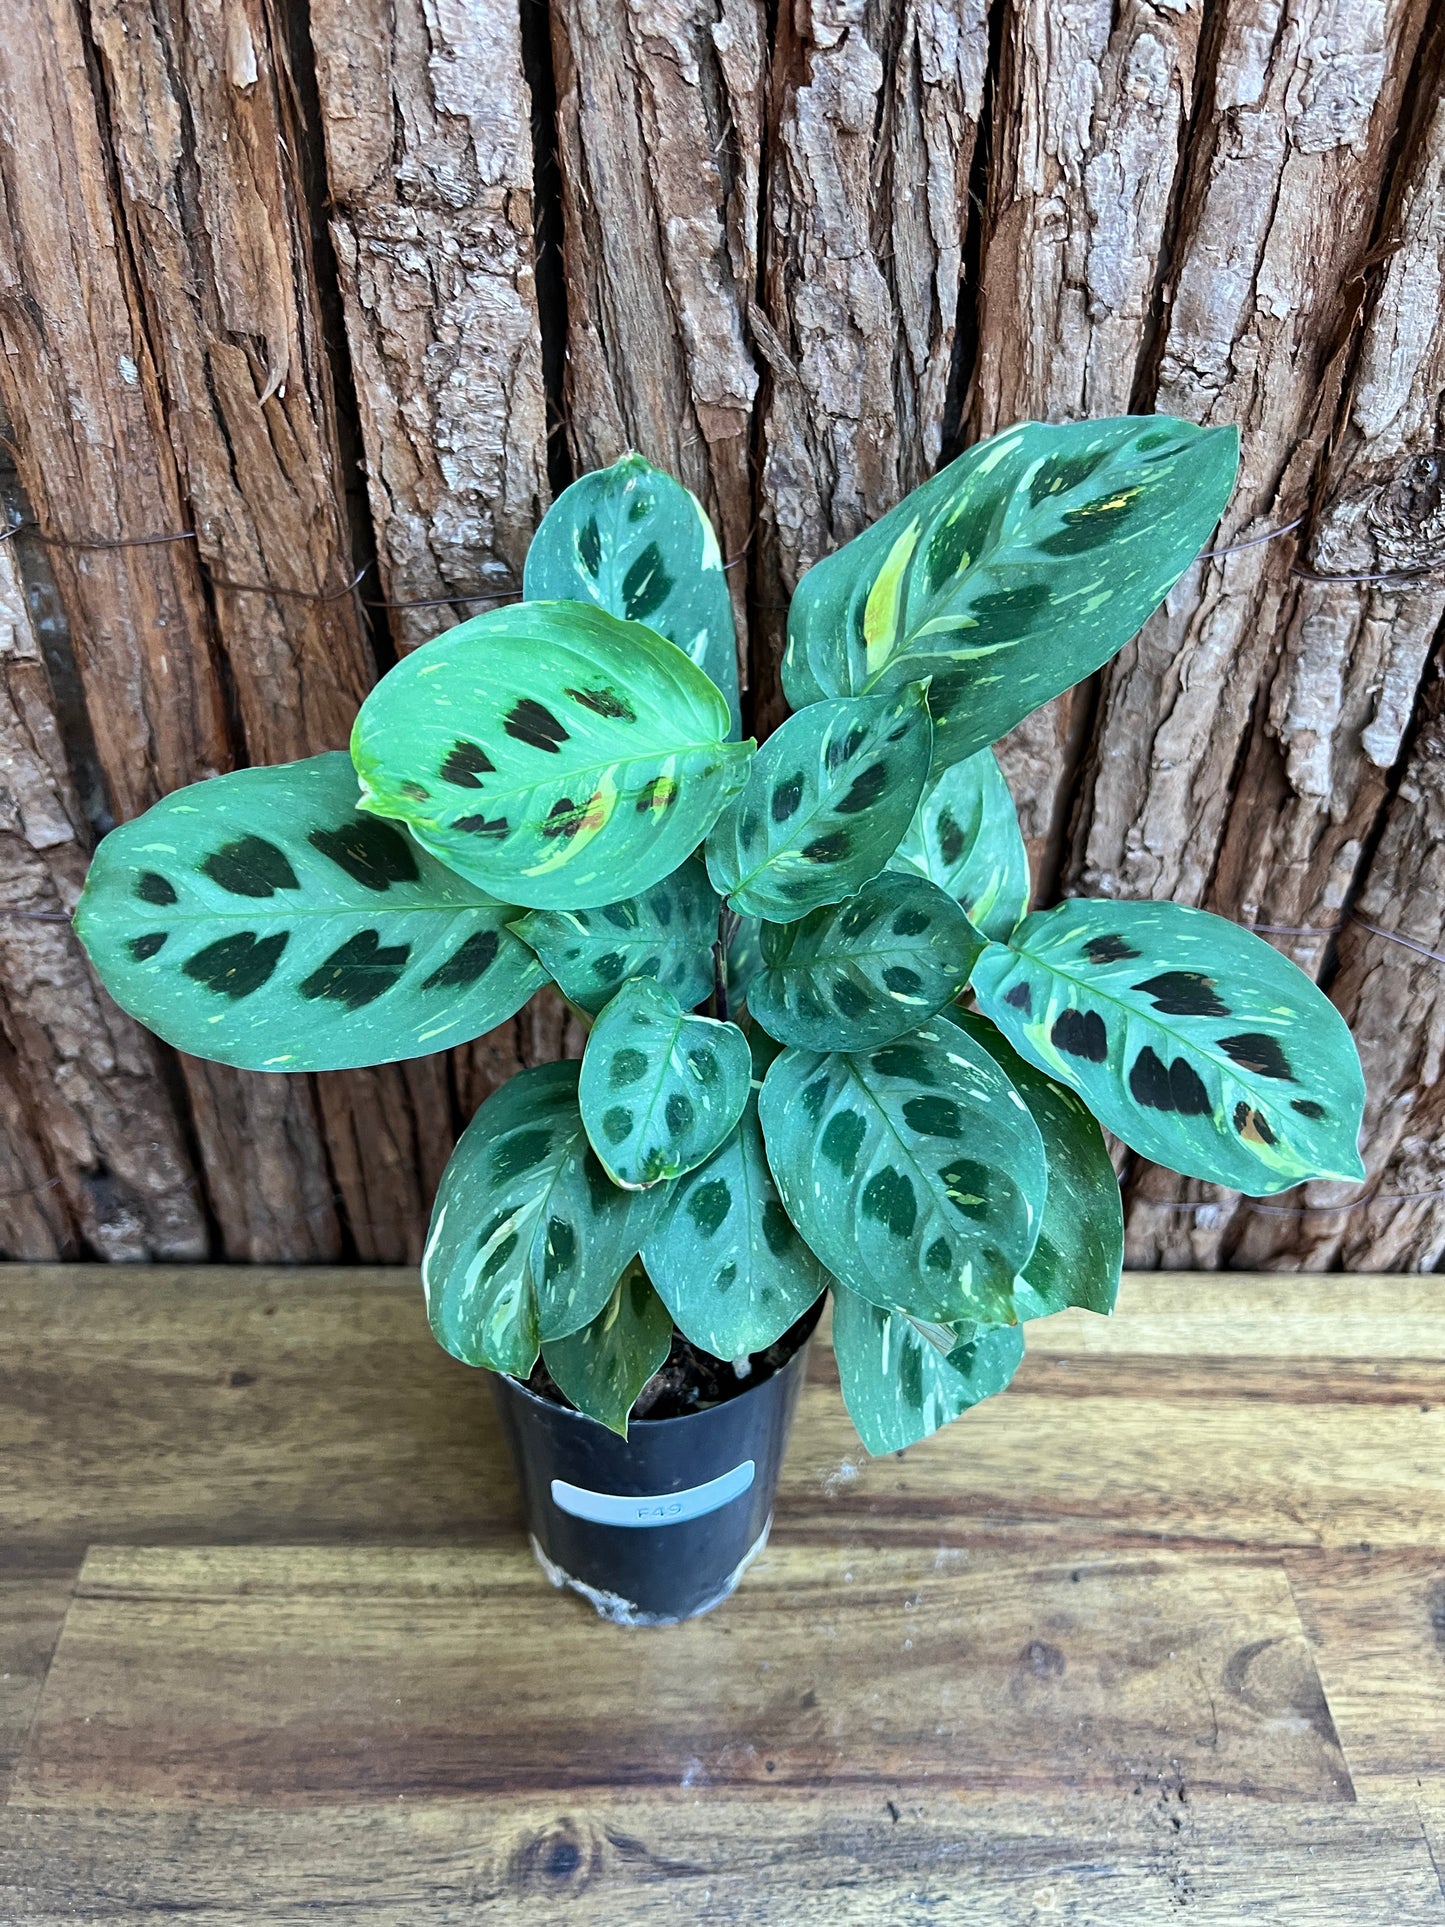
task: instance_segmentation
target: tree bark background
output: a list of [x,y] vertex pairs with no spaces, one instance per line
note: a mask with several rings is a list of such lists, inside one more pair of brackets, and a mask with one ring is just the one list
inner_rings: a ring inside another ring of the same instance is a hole
[[246,1077],[176,1056],[125,1020],[94,983],[66,925],[96,836],[182,782],[342,744],[359,698],[398,653],[518,590],[529,533],[559,486],[632,446],[685,479],[714,515],[728,566],[754,729],[775,725],[785,604],[800,575],[960,448],[1016,420],[1158,409],[1242,428],[1242,481],[1214,545],[1113,665],[1001,744],[1044,904],[1064,893],[1177,898],[1263,928],[1322,983],[1357,1030],[1369,1082],[1366,1191],[1316,1185],[1261,1207],[1123,1160],[1134,1263],[1434,1268],[1444,1256],[1445,706],[1439,659],[1445,604],[1445,27],[1424,0],[346,0],[16,0],[0,57],[0,394],[14,466],[0,469],[5,524],[33,523],[0,547],[0,1252],[13,1257],[407,1259],[417,1256],[432,1187],[459,1127],[502,1077],[581,1042],[556,1001],[540,1000],[497,1034],[434,1062],[317,1078]]

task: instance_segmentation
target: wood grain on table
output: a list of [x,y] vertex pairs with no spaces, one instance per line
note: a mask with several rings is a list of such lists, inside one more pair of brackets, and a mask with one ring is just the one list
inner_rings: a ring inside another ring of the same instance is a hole
[[317,1916],[391,1927],[467,1922],[980,1924],[984,1927],[1445,1923],[1445,1289],[1436,1279],[1139,1274],[1110,1322],[1072,1315],[1030,1328],[1030,1355],[1010,1392],[909,1453],[870,1462],[846,1423],[827,1346],[816,1343],[768,1551],[719,1612],[673,1630],[618,1630],[548,1587],[530,1560],[485,1383],[434,1348],[409,1272],[5,1268],[0,1275],[0,1922],[301,1922]]

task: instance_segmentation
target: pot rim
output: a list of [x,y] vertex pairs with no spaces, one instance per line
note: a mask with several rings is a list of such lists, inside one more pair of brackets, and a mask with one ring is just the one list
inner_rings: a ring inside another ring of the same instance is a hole
[[[629,1421],[629,1433],[636,1428],[658,1429],[660,1435],[669,1427],[680,1427],[708,1417],[727,1406],[738,1403],[762,1389],[790,1367],[805,1350],[821,1319],[828,1293],[826,1287],[817,1300],[788,1330],[795,1332],[803,1328],[798,1342],[787,1358],[770,1372],[730,1398],[693,1412],[670,1418],[656,1419],[642,1418]],[[510,1374],[496,1373],[495,1377],[505,1383],[510,1390],[535,1406],[606,1433],[620,1443],[627,1443],[599,1421],[569,1404],[560,1404],[537,1393]]]

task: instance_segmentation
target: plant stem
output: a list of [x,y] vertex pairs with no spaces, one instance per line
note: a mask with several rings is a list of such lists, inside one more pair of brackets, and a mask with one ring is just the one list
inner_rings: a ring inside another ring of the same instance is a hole
[[727,961],[727,948],[730,936],[729,925],[731,915],[725,903],[719,906],[718,934],[713,946],[714,984],[712,1004],[714,1017],[724,1021],[729,1018],[729,995]]

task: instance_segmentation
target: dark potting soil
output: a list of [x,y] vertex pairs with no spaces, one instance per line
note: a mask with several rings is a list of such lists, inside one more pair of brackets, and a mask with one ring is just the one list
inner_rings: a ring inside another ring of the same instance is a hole
[[[675,1330],[668,1359],[643,1388],[631,1412],[632,1419],[662,1420],[686,1416],[724,1402],[754,1387],[783,1367],[807,1338],[817,1322],[814,1307],[774,1344],[750,1357],[746,1374],[740,1376],[733,1365],[699,1349]],[[565,1407],[571,1404],[552,1379],[540,1357],[525,1384],[532,1393]]]

